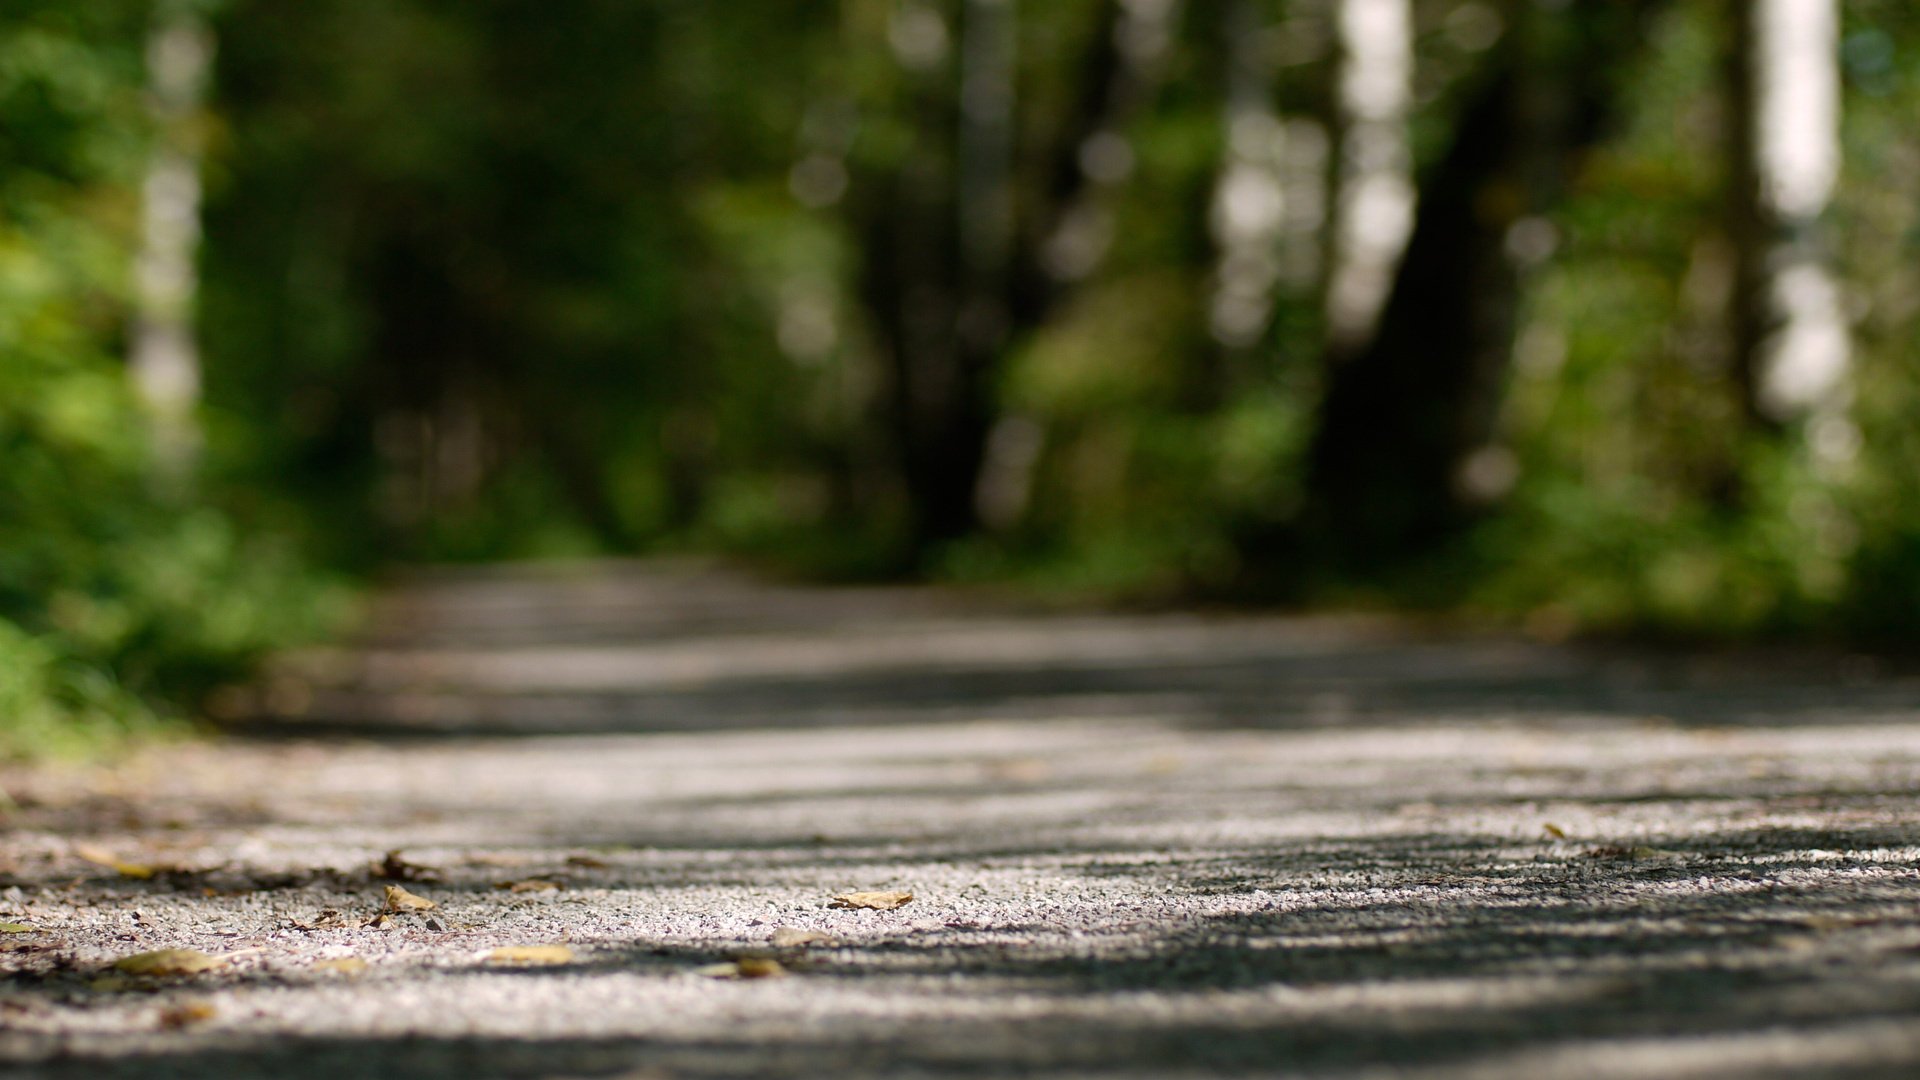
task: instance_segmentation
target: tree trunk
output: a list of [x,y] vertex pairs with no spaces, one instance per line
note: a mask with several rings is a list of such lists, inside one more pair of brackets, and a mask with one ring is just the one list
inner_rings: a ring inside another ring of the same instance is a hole
[[1738,255],[1730,320],[1734,363],[1749,415],[1758,427],[1777,429],[1794,421],[1809,421],[1813,447],[1820,456],[1845,456],[1850,445],[1845,414],[1849,392],[1849,335],[1840,290],[1830,270],[1819,227],[1833,191],[1840,163],[1839,135],[1838,8],[1837,0],[1729,0],[1730,180],[1730,232]]
[[1600,137],[1616,98],[1607,82],[1628,57],[1656,0],[1621,3],[1575,5],[1559,13],[1517,8],[1518,23],[1489,58],[1490,70],[1464,107],[1451,144],[1421,185],[1414,227],[1374,333],[1349,359],[1333,366],[1307,471],[1308,512],[1302,525],[1320,557],[1349,572],[1370,574],[1433,552],[1457,534],[1504,479],[1487,456],[1515,333],[1522,265],[1550,255],[1556,233],[1541,215],[1556,203],[1580,157]]
[[189,480],[202,440],[196,417],[202,378],[193,315],[198,288],[197,255],[201,237],[202,116],[214,47],[212,31],[188,2],[161,4],[147,43],[148,95],[157,135],[142,188],[142,244],[136,265],[136,313],[129,358],[131,378],[150,416],[152,450],[157,476],[167,485],[176,486]]

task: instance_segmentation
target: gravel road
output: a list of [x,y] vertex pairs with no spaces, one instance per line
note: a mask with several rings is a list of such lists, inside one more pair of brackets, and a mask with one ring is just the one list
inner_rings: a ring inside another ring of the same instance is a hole
[[[1920,680],[1859,658],[1803,655],[1688,655],[1559,646],[1358,619],[1024,611],[930,591],[790,589],[688,568],[626,564],[421,575],[388,595],[363,646],[290,658],[244,707],[262,715],[222,741],[162,747],[111,767],[0,776],[17,801],[0,836],[0,1068],[9,1077],[1216,1077],[1732,1077],[1920,1075]],[[853,892],[907,893],[868,907],[831,906]]]

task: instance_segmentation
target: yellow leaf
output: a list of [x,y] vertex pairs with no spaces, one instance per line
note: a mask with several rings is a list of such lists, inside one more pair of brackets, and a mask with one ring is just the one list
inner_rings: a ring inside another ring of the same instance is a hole
[[835,908],[850,909],[893,910],[903,906],[914,899],[914,894],[906,891],[872,891],[841,894],[835,896],[829,906]]
[[0,934],[19,934],[36,932],[37,928],[24,924],[9,922],[0,922]]
[[347,976],[357,976],[366,972],[369,968],[369,964],[361,958],[349,956],[318,961],[312,965],[313,970],[323,973]]
[[113,965],[114,969],[128,975],[157,977],[191,975],[213,971],[227,966],[227,960],[192,949],[165,949],[129,956],[121,959]]
[[179,1029],[210,1021],[218,1015],[218,1010],[212,1003],[204,1001],[187,1001],[164,1010],[159,1017],[159,1025],[164,1029]]
[[1545,832],[1554,839],[1566,839],[1568,834],[1560,827],[1552,823],[1545,823],[1542,827]]
[[151,879],[157,872],[154,867],[120,860],[112,851],[96,845],[80,843],[74,845],[72,849],[75,855],[86,861],[110,868],[124,877],[140,879]]
[[424,911],[433,909],[438,906],[435,902],[414,894],[399,885],[389,884],[384,889],[386,908],[391,912]]
[[759,956],[743,956],[732,961],[708,965],[694,969],[694,974],[709,978],[722,979],[760,979],[784,977],[789,971],[774,958]]
[[532,946],[509,946],[495,949],[487,955],[486,962],[492,964],[532,966],[558,965],[570,963],[576,958],[573,950],[563,945],[536,945]]
[[737,959],[734,963],[739,977],[745,979],[777,978],[787,975],[787,969],[778,961],[768,957],[755,957],[750,956]]

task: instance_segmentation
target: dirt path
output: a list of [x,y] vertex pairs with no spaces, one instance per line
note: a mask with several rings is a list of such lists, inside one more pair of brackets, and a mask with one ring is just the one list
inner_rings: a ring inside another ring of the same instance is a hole
[[[367,650],[306,658],[263,695],[279,715],[220,745],[171,748],[110,772],[5,778],[22,803],[0,835],[0,921],[23,928],[0,932],[0,1071],[18,1077],[293,1076],[1415,1076],[1419,1077],[1913,1075],[1920,1071],[1920,683],[1839,659],[1707,659],[1559,649],[1496,639],[1423,639],[1368,621],[1014,613],[916,591],[808,591],[641,566],[429,578],[392,595]],[[168,947],[199,950],[217,966],[195,975],[126,975],[114,961]],[[831,898],[855,890],[912,892],[895,910],[833,909]],[[439,904],[380,917],[389,883]]]

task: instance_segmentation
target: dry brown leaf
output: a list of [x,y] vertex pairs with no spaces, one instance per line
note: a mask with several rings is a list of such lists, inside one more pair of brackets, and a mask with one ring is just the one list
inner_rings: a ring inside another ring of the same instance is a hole
[[0,922],[0,934],[20,934],[37,932],[37,928],[24,924],[9,922]]
[[124,957],[113,964],[114,969],[124,974],[147,977],[163,977],[201,974],[227,967],[228,960],[191,949],[165,949]]
[[490,964],[528,966],[560,965],[570,963],[576,958],[572,949],[563,945],[532,945],[528,946],[512,946],[493,949],[484,959]]
[[782,927],[774,930],[768,939],[771,945],[782,948],[796,948],[814,945],[832,945],[838,940],[828,934],[820,932],[793,928]]
[[610,863],[600,858],[586,855],[575,855],[567,858],[566,863],[570,866],[589,869],[605,869],[610,867]]
[[112,869],[121,876],[138,879],[151,879],[158,871],[152,866],[120,860],[117,855],[108,849],[93,844],[77,843],[72,847],[73,853],[85,861]]
[[370,968],[368,962],[358,957],[351,956],[321,960],[314,963],[311,969],[317,972],[347,976],[357,976],[365,973]]
[[412,893],[399,885],[390,884],[384,887],[385,904],[388,911],[396,913],[433,910],[438,907],[437,903]]
[[218,1016],[218,1009],[209,1001],[188,1001],[177,1004],[162,1011],[158,1019],[159,1026],[164,1029],[179,1029],[207,1022]]
[[514,881],[501,882],[494,888],[515,893],[527,893],[560,891],[561,885],[555,881],[543,879],[526,879]]
[[386,931],[396,928],[398,924],[391,914],[386,912],[382,912],[360,924],[365,928],[369,928]]
[[864,891],[836,895],[828,907],[845,909],[894,910],[914,900],[914,894],[907,891]]

